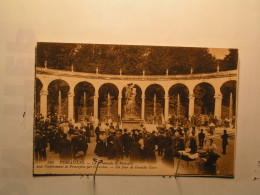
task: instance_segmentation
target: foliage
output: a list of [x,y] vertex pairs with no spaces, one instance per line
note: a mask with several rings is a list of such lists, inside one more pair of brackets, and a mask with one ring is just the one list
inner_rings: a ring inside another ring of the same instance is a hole
[[220,64],[220,71],[234,70],[237,69],[238,57],[238,50],[236,49],[230,49],[229,52],[230,52],[224,59],[219,62]]
[[165,75],[167,68],[169,74],[190,74],[191,66],[194,73],[216,72],[217,67],[217,63],[220,63],[221,70],[228,70],[235,69],[237,65],[237,50],[230,50],[230,54],[225,57],[224,60],[218,61],[214,56],[210,54],[207,48],[170,47],[154,46],[143,46],[121,45],[84,44],[43,43],[38,43],[37,48],[37,55],[36,66],[43,67],[46,60],[48,68],[67,70],[71,70],[73,64],[74,71],[95,73],[98,66],[99,70],[99,73],[106,74],[119,74],[121,68],[123,74],[136,75],[142,75],[144,69],[146,75]]

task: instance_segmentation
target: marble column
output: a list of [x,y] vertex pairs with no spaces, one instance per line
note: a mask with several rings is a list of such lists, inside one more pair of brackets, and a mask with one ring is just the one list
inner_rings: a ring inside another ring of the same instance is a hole
[[189,118],[191,118],[194,114],[194,102],[195,98],[193,94],[192,93],[189,97]]
[[45,120],[47,117],[47,101],[48,91],[46,90],[41,90],[40,95],[40,112],[44,118]]
[[98,120],[98,96],[96,93],[94,96],[94,118],[97,122]]
[[118,114],[120,117],[121,119],[121,114],[122,110],[121,112],[122,104],[121,106],[122,102],[122,96],[123,95],[119,94],[118,99]]
[[68,121],[72,121],[73,124],[74,122],[74,92],[69,92],[68,97]]
[[142,120],[146,119],[145,118],[145,96],[143,93],[142,98],[142,103],[141,116]]
[[166,122],[168,122],[168,121],[169,115],[168,117],[169,111],[169,96],[167,95],[165,95],[165,102],[164,117]]
[[223,94],[217,94],[214,96],[215,100],[215,105],[214,116],[219,119],[220,118],[221,118],[222,101],[223,96],[221,95]]

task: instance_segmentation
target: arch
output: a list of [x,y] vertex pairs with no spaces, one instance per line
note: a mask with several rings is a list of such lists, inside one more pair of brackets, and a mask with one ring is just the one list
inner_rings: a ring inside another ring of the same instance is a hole
[[117,121],[118,113],[118,100],[119,90],[117,86],[113,83],[109,82],[107,83],[103,83],[99,88],[98,95],[99,93],[98,106],[99,104],[98,110],[98,114],[101,121],[107,121],[110,117],[112,120],[113,121]]
[[48,90],[49,92],[50,85],[54,84],[56,86],[54,87],[60,88],[64,88],[65,89],[66,87],[66,91],[68,91],[69,93],[70,87],[70,86],[67,81],[66,81],[62,79],[55,79],[51,81],[50,81],[48,85]]
[[86,81],[82,81],[78,83],[77,83],[75,87],[74,88],[74,106],[75,120],[76,122],[81,120],[82,119],[89,121],[94,112],[94,101],[95,87],[90,83]]
[[43,85],[43,83],[40,77],[36,75],[35,78],[35,80],[39,80],[42,85]]
[[[172,118],[171,117],[172,121],[171,122],[173,123],[175,118],[184,118],[182,117],[188,118],[189,102],[189,89],[185,84],[181,83],[176,83],[169,88],[169,113],[171,114]],[[179,96],[179,106],[178,103],[178,94]]]
[[186,84],[179,82],[177,83],[175,83],[169,87],[168,92],[169,95],[170,93],[170,89],[171,91],[173,87],[178,85],[182,86],[186,89],[188,90],[188,94],[190,94],[190,92],[189,88]]
[[48,86],[48,93],[47,102],[48,108],[47,106],[48,114],[53,116],[55,115],[61,119],[62,118],[65,120],[68,116],[68,94],[70,90],[70,88],[69,84],[65,81],[61,79],[55,79],[50,82]]
[[164,96],[165,98],[165,90],[162,85],[156,84],[152,84],[148,86],[147,86],[145,90],[145,117],[146,121],[153,122],[157,124],[163,122],[161,121],[162,117],[160,116],[164,115],[165,101]]
[[40,94],[43,87],[43,85],[40,79],[36,77],[35,80],[35,114],[40,114]]
[[136,90],[136,94],[134,100],[135,98],[135,103],[134,105],[136,113],[135,112],[136,117],[140,118],[141,114],[142,97],[142,89],[139,85],[132,82],[130,83],[128,83],[124,88],[123,86],[122,93],[122,103],[121,105],[123,118],[127,118],[128,117],[125,109],[124,108],[125,104],[126,106],[126,87],[131,85]]
[[214,97],[215,93],[215,89],[212,84],[211,84],[208,82],[200,82],[194,87],[193,92],[195,99],[195,109],[194,111],[195,115],[201,114],[214,115],[214,111],[215,101]]
[[[222,95],[222,105],[221,114],[222,118],[230,118],[230,114],[234,117],[235,115],[236,117],[236,103],[237,85],[237,81],[235,80],[230,80],[225,82],[224,82],[220,88],[220,91]],[[232,94],[232,113],[230,113],[230,100],[231,92]]]

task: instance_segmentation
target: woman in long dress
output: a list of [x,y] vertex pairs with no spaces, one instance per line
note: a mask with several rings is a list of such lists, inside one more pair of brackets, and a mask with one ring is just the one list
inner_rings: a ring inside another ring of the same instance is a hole
[[97,143],[96,148],[95,150],[98,156],[101,157],[106,155],[106,138],[105,131],[100,131],[99,140]]
[[130,150],[130,160],[131,162],[140,161],[141,143],[140,145],[138,135],[134,134],[133,135],[132,142]]

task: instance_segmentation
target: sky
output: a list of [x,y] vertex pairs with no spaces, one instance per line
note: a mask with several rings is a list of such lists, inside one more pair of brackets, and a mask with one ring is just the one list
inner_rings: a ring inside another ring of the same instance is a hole
[[229,49],[217,48],[209,48],[209,52],[218,59],[224,59],[225,56],[229,54]]

